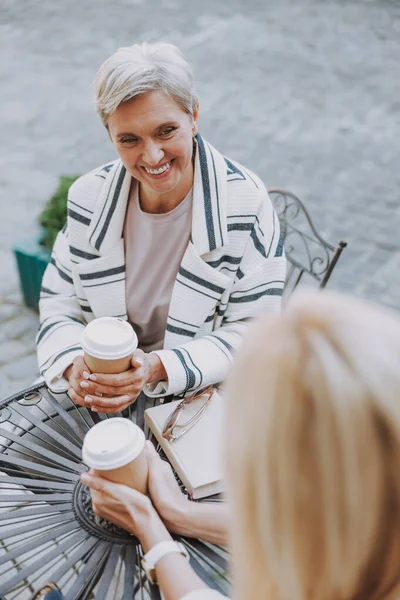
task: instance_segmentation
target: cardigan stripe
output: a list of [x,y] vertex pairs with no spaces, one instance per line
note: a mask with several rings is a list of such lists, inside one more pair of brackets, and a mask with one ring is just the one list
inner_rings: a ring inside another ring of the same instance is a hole
[[90,220],[90,219],[86,217],[81,215],[72,209],[69,208],[68,211],[68,216],[81,223],[85,225],[89,225],[91,221]]
[[[247,214],[249,215],[241,214],[236,214],[234,215],[230,215],[229,214],[228,219],[251,219],[251,224],[253,224],[254,220],[256,221],[259,231],[262,237],[264,237],[264,233],[261,227],[258,215],[254,214]],[[228,230],[230,226],[228,223]]]
[[69,321],[58,321],[57,323],[50,325],[44,330],[41,331],[40,340],[38,337],[36,341],[37,345],[38,345],[42,342],[48,337],[45,333],[49,334],[63,327],[70,325]]
[[235,294],[244,294],[246,293],[267,285],[270,285],[278,283],[282,285],[284,285],[284,280],[273,280],[275,281],[264,282],[258,285],[245,290],[241,290],[240,292],[232,292],[230,298],[234,297]]
[[117,183],[112,202],[104,223],[103,227],[97,240],[95,244],[96,249],[99,250],[103,241],[108,228],[112,217],[115,211],[118,201],[120,192],[125,176],[126,171],[125,167],[122,167]]
[[220,259],[213,261],[207,261],[207,264],[214,268],[219,266],[224,262],[231,264],[239,265],[242,259],[242,257],[236,257],[227,255],[223,255]]
[[65,273],[57,266],[56,261],[53,256],[50,261],[50,265],[51,264],[55,267],[61,278],[68,282],[72,284],[73,282],[72,278]]
[[212,337],[215,339],[218,339],[230,352],[234,349],[233,348],[227,341],[220,337],[215,334],[214,333]]
[[243,167],[242,167],[244,172],[249,180],[251,180],[257,189],[260,189],[260,187],[252,176],[250,172],[248,170]]
[[62,270],[69,273],[72,273],[72,269],[66,266],[65,265],[65,261],[61,262],[58,255],[54,252],[51,258],[51,261],[49,262],[55,266],[59,266],[61,269]]
[[42,368],[41,374],[43,375],[50,369],[54,362],[55,362],[65,355],[69,353],[81,350],[81,346],[73,346],[64,350],[56,355],[48,366],[43,369]]
[[211,284],[207,281],[200,277],[196,276],[196,275],[191,273],[182,267],[180,267],[178,272],[183,276],[193,282],[197,283],[202,286],[213,291],[215,291],[221,294],[224,290],[225,289],[221,287],[214,284]]
[[283,288],[270,288],[268,289],[253,295],[238,297],[230,297],[230,302],[233,303],[252,302],[266,295],[273,296],[282,296],[283,292]]
[[[268,248],[267,257],[269,257],[270,256],[271,250],[275,237],[276,222],[278,219],[277,215],[276,214],[274,210],[273,215],[273,232],[270,241],[269,250]],[[279,226],[279,221],[278,224]]]
[[172,351],[178,356],[178,357],[181,362],[181,363],[185,370],[186,374],[187,381],[186,390],[191,389],[195,384],[195,380],[196,380],[194,372],[189,367],[186,362],[184,358],[181,350],[176,349]]
[[194,332],[181,328],[173,326],[168,323],[167,322],[166,329],[167,331],[181,335],[190,337],[194,337],[196,332]]
[[[61,323],[65,324],[65,321],[58,320],[54,322],[41,329],[37,336],[36,343],[39,344],[41,340],[47,331],[51,330],[53,327]],[[72,321],[82,325],[84,325],[84,323],[80,320],[74,317],[71,316],[67,317],[69,321]]]
[[53,291],[47,288],[42,286],[41,288],[41,292],[46,293],[50,295],[57,295],[58,292]]
[[211,336],[206,336],[207,340],[208,340],[214,344],[225,356],[228,360],[229,364],[231,364],[232,360],[232,356],[229,352],[229,354],[222,348],[221,348],[220,344],[218,344],[215,338],[215,336],[209,335]]
[[218,188],[217,172],[216,169],[214,156],[212,152],[209,143],[208,146],[211,156],[214,174],[214,181],[216,196],[216,200],[218,219],[218,223],[220,235],[221,243],[223,242],[223,236],[221,224],[220,203]]
[[194,325],[188,322],[177,319],[171,316],[168,316],[168,320],[172,320],[178,322],[178,323],[186,325],[190,327],[194,327],[192,326]]
[[69,248],[72,255],[89,260],[93,259],[98,258],[98,255],[83,251],[70,245]]
[[108,182],[108,177],[104,185],[109,187],[105,189],[105,201],[101,207],[101,211],[99,215],[95,224],[89,240],[97,250],[99,250],[98,243],[98,239],[102,232],[102,228],[97,236],[96,233],[101,226],[103,220],[103,216],[107,211],[109,205],[109,201],[113,188],[115,191],[114,183],[118,173],[124,168],[121,162],[116,162],[113,166],[112,178],[110,182]]
[[[95,237],[96,232],[99,226],[103,216],[104,212],[106,209],[109,196],[111,190],[117,173],[117,168],[115,164],[114,165],[115,169],[110,183],[109,188],[106,199],[102,207],[100,215],[97,222],[96,223],[92,233],[89,240],[92,244],[92,241]],[[96,239],[93,243],[93,246],[96,247]]]
[[227,306],[229,305],[225,305],[224,308],[221,308],[219,305],[216,310],[216,314],[220,317],[223,317],[227,309]]
[[114,164],[114,162],[112,162],[107,164],[102,167],[100,172],[102,172],[109,173],[112,168]]
[[77,207],[81,210],[83,210],[88,213],[92,215],[93,215],[93,211],[88,209],[87,208],[80,205],[69,199],[68,202],[73,205]]
[[255,248],[259,251],[261,255],[266,258],[266,253],[264,245],[260,242],[254,229],[255,228],[253,228],[250,235],[254,243]]
[[89,273],[85,273],[80,275],[81,280],[87,280],[98,279],[122,273],[126,272],[125,271],[125,265],[121,265],[123,266],[107,270]]
[[249,231],[253,230],[254,225],[250,222],[251,223],[236,223],[228,224],[227,228],[229,232],[230,231]]
[[182,353],[183,351],[187,356],[188,359],[193,366],[199,374],[199,381],[194,383],[193,387],[197,387],[197,388],[201,387],[203,380],[203,376],[201,371],[198,366],[194,363],[193,359],[189,352],[185,349],[182,349]]
[[125,277],[122,278],[114,280],[110,280],[104,281],[100,283],[94,284],[85,284],[84,289],[96,287],[100,287],[120,282],[125,281]]
[[281,257],[283,254],[284,243],[284,239],[282,233],[280,233],[279,239],[277,247],[275,254],[275,257]]
[[92,309],[88,306],[87,306],[80,304],[80,306],[81,310],[85,312],[92,313]]
[[234,179],[227,179],[230,181],[240,180],[244,180],[246,179],[241,170],[238,169],[230,160],[225,157],[225,161],[228,167],[228,172],[227,170],[228,175],[240,175]]
[[205,149],[203,139],[198,134],[197,138],[197,142],[199,155],[204,197],[204,204],[206,216],[206,221],[208,238],[210,250],[214,250],[216,247],[213,219],[211,199],[209,176]]
[[175,280],[185,287],[190,289],[205,296],[214,300],[215,300],[219,299],[215,296],[213,296],[204,292],[204,291],[199,290],[196,288],[185,283],[178,277]]

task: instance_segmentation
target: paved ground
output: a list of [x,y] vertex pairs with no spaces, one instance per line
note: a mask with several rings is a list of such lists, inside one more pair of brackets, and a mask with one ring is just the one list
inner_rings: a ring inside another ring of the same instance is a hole
[[195,69],[201,101],[201,132],[214,146],[258,172],[269,186],[286,186],[304,199],[321,231],[334,242],[344,238],[350,243],[331,285],[400,308],[400,178],[398,141],[400,137],[400,2],[387,0],[246,0],[187,2],[180,0],[71,0],[67,3],[50,0],[0,0],[0,129],[2,133],[0,187],[1,218],[0,223],[0,398],[30,383],[37,373],[34,345],[37,316],[22,305],[11,247],[17,239],[33,233],[38,212],[57,184],[58,175],[82,173],[114,157],[114,152],[92,106],[92,82],[98,65],[119,46],[161,39],[180,45]]

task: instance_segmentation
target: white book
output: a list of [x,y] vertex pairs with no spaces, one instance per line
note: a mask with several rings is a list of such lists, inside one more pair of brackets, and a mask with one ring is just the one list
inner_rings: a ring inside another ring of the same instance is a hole
[[[187,490],[189,495],[193,499],[198,499],[224,492],[225,488],[224,482],[223,451],[224,403],[222,397],[215,391],[205,411],[197,423],[187,432],[177,440],[170,442],[163,438],[162,433],[166,420],[180,402],[180,399],[145,410],[145,419],[147,424],[159,443],[168,459]],[[202,397],[193,401],[180,413],[179,424],[185,423],[200,407],[205,402]]]

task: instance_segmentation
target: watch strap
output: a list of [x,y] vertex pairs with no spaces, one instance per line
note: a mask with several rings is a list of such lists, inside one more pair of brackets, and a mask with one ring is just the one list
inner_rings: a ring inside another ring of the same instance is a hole
[[151,584],[157,583],[155,572],[155,568],[158,562],[165,556],[172,553],[178,553],[185,557],[189,561],[189,554],[185,547],[182,543],[174,541],[162,541],[153,546],[144,556],[142,560],[142,565]]

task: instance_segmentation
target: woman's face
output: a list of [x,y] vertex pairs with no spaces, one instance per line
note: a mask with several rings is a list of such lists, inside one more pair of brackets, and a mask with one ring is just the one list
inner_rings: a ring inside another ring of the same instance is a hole
[[192,165],[193,139],[197,122],[197,112],[192,116],[183,111],[175,100],[160,90],[154,90],[120,105],[108,119],[109,134],[125,167],[132,176],[139,181],[144,191],[152,198],[173,192],[179,193],[192,185],[193,173]]

